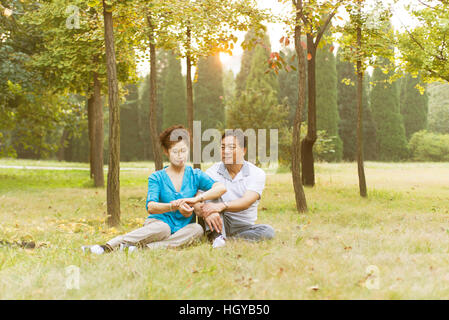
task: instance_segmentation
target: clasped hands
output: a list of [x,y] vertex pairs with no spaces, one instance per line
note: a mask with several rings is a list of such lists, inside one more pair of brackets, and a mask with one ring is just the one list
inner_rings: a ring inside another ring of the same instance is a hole
[[194,210],[193,205],[201,201],[202,200],[198,197],[194,197],[190,198],[186,198],[174,200],[170,202],[171,208],[172,211],[178,210],[185,217],[190,217],[192,214]]
[[200,212],[200,216],[204,218],[209,227],[212,231],[215,230],[221,234],[222,228],[222,221],[219,213],[225,209],[225,205],[222,203],[199,203],[201,201],[200,197],[193,197],[191,198],[186,198],[182,199],[174,200],[170,202],[172,210],[178,210],[185,217],[190,217],[194,210],[194,205],[198,203],[197,208]]

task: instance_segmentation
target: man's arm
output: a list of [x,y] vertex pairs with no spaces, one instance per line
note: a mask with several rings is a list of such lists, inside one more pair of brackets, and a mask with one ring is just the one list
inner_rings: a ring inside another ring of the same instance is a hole
[[220,212],[224,211],[233,212],[239,212],[248,209],[253,203],[257,201],[260,197],[259,193],[248,189],[242,197],[232,201],[227,202],[213,203],[207,203],[198,208],[200,210],[203,217],[206,217],[214,212]]

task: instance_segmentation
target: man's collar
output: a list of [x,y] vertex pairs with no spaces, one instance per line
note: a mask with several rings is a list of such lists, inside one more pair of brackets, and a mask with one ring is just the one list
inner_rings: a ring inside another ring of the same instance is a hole
[[[221,161],[217,171],[217,172],[226,178],[232,181],[232,179],[224,163],[222,162]],[[250,173],[250,169],[248,164],[247,161],[244,160],[243,165],[241,168],[242,175],[245,177],[249,175]]]

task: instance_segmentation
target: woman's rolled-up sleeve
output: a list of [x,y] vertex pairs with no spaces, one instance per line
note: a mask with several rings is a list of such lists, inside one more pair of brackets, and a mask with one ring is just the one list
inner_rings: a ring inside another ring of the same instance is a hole
[[151,202],[159,202],[160,196],[160,185],[158,177],[155,174],[151,174],[148,180],[148,190],[146,202],[146,208],[148,212],[148,203]]
[[203,191],[207,191],[211,189],[213,185],[216,181],[214,180],[208,175],[199,169],[195,169],[196,172],[194,173],[197,175],[198,181],[198,189]]

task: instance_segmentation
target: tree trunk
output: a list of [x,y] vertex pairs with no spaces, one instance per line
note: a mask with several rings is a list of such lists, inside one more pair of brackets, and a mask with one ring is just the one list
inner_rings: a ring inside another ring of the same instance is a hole
[[144,136],[144,129],[142,125],[142,116],[141,118],[142,112],[142,108],[141,103],[139,98],[139,102],[137,104],[138,115],[137,118],[137,126],[138,138],[142,143],[142,159],[145,160],[147,159],[147,145]]
[[156,53],[156,47],[154,39],[153,30],[153,26],[151,16],[147,14],[147,19],[150,31],[149,30],[150,62],[150,75],[149,79],[150,83],[150,108],[149,112],[150,130],[153,151],[155,166],[155,170],[159,170],[163,169],[163,163],[160,145],[159,143],[157,125],[157,86]]
[[315,68],[316,56],[316,48],[313,39],[313,35],[307,33],[307,43],[308,61],[307,66],[308,88],[308,128],[306,137],[302,140],[301,147],[302,173],[302,181],[304,185],[313,187],[315,183],[314,164],[313,147],[317,138],[316,127],[316,72]]
[[114,41],[113,27],[112,10],[111,6],[105,4],[105,0],[103,0],[103,12],[104,18],[106,55],[108,83],[109,111],[109,155],[108,168],[107,191],[107,224],[114,227],[120,223],[120,138],[120,123],[118,93],[118,83],[116,69],[116,61]]
[[[193,134],[194,109],[193,100],[193,89],[191,73],[191,69],[192,65],[190,53],[191,35],[191,31],[189,26],[186,31],[187,39],[187,43],[186,66],[187,71],[186,78],[186,86],[187,94],[186,92],[187,102],[187,120],[189,129],[191,134]],[[193,152],[195,151],[199,152],[199,150],[193,150],[193,135],[190,140],[190,152],[193,160]],[[194,168],[198,168],[201,169],[201,164],[193,163]]]
[[64,161],[65,159],[65,154],[66,144],[69,133],[69,131],[64,127],[62,135],[60,141],[60,145],[57,153],[57,157],[58,161]]
[[298,84],[298,99],[293,126],[292,155],[291,165],[292,171],[292,177],[295,194],[296,206],[298,212],[303,213],[307,211],[307,204],[301,177],[301,159],[300,136],[302,116],[304,106],[305,88],[306,84],[305,71],[305,59],[303,50],[300,43],[301,39],[301,28],[299,24],[298,3],[297,1],[296,4],[297,10],[295,32],[295,48],[298,60],[298,71],[299,75]]
[[104,142],[103,123],[103,109],[101,93],[101,84],[98,78],[98,74],[94,73],[93,78],[94,76],[93,109],[93,128],[92,141],[91,141],[93,148],[91,148],[91,162],[95,188],[96,187],[104,187],[103,155]]
[[88,128],[89,150],[89,154],[90,176],[91,180],[93,177],[93,164],[92,160],[93,146],[93,139],[94,117],[93,113],[94,109],[94,101],[93,92],[91,92],[91,88],[89,84],[88,98],[87,102],[88,124]]
[[[358,169],[359,185],[360,195],[363,197],[367,197],[367,191],[365,175],[364,169],[363,150],[363,103],[363,96],[363,77],[362,64],[360,58],[357,61],[357,125],[357,159]],[[357,29],[357,45],[359,52],[361,49],[361,39],[362,41],[361,29],[359,26]]]

